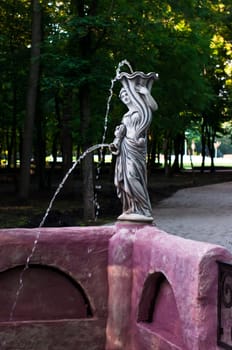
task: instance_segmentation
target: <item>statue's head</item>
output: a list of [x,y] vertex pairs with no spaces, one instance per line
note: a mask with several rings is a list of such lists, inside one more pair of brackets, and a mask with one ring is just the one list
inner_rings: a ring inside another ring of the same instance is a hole
[[127,89],[123,87],[124,88],[121,88],[119,95],[119,97],[124,104],[127,105],[131,103],[131,98],[128,93]]
[[123,95],[123,94],[127,94],[127,90],[123,87],[122,87],[119,93],[119,98],[121,99]]

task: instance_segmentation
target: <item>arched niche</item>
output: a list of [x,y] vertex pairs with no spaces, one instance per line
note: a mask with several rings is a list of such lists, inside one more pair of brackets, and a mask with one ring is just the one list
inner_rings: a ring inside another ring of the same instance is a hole
[[144,284],[139,305],[137,322],[148,328],[177,346],[183,346],[183,338],[181,321],[177,307],[176,300],[171,286],[163,273],[159,272],[155,272],[148,275],[148,276]]
[[[87,296],[81,285],[68,275],[60,270],[56,268],[45,265],[31,265],[23,273],[22,277],[23,285],[17,301],[16,307],[13,314],[13,321],[51,320],[89,318],[93,316],[91,307]],[[19,266],[0,272],[0,322],[8,322],[19,285],[19,282],[24,266]]]

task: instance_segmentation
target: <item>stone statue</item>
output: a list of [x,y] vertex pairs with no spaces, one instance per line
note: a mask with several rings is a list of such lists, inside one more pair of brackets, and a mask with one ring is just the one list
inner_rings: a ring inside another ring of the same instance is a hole
[[147,131],[150,125],[152,118],[152,112],[158,109],[157,104],[150,93],[153,82],[157,77],[157,73],[151,73],[145,74],[142,72],[134,72],[130,74],[123,72],[119,74],[117,79],[121,82],[122,86],[119,96],[122,102],[127,106],[128,110],[123,117],[120,125],[115,128],[115,138],[109,147],[111,151],[116,157],[115,175],[114,182],[117,189],[117,195],[122,200],[123,208],[123,212],[117,219],[121,220],[151,222],[153,221],[151,205],[147,189],[147,171],[146,166],[147,144]]

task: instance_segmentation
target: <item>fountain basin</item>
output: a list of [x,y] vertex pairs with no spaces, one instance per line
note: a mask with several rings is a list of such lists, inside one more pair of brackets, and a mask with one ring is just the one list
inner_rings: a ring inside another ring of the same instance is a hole
[[197,242],[170,235],[148,224],[121,222],[111,226],[97,227],[40,228],[40,238],[34,254],[30,261],[30,266],[23,277],[23,286],[11,322],[9,318],[17,289],[19,276],[33,245],[38,229],[8,229],[0,230],[0,242],[1,246],[0,263],[0,339],[1,349],[66,350],[150,350],[154,349],[163,350],[211,350],[220,349],[217,345],[217,309],[218,271],[217,260],[232,264],[232,255],[222,247],[206,243]]

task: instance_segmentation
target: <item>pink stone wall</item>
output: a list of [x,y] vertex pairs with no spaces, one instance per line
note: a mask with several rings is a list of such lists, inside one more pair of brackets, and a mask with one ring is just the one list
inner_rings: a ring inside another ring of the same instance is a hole
[[118,223],[114,226],[104,227],[70,228],[42,228],[38,245],[30,262],[31,266],[23,277],[23,287],[11,322],[9,319],[18,286],[19,277],[33,246],[38,230],[18,229],[0,230],[0,350],[9,350],[126,350],[217,350],[217,310],[218,270],[217,261],[232,263],[232,256],[227,250],[219,246],[197,242],[170,235],[152,226],[138,224]]
[[29,269],[23,277],[23,287],[11,323],[9,319],[18,286],[18,270],[24,265],[31,250],[38,231],[37,229],[28,230],[24,229],[0,230],[0,244],[1,248],[0,261],[0,350],[99,350],[105,348],[105,332],[107,317],[108,286],[107,279],[108,253],[108,244],[113,232],[113,228],[90,227],[88,228],[42,228],[38,244],[31,262],[33,268]]
[[[227,250],[219,246],[193,241],[170,235],[151,226],[137,226],[120,224],[110,242],[109,255],[109,283],[110,287],[109,302],[110,306],[107,327],[107,350],[119,349],[128,350],[213,350],[220,349],[217,345],[217,310],[218,270],[217,261],[232,263],[232,256]],[[128,298],[128,291],[131,287],[131,298]],[[130,328],[127,326],[130,317]]]

